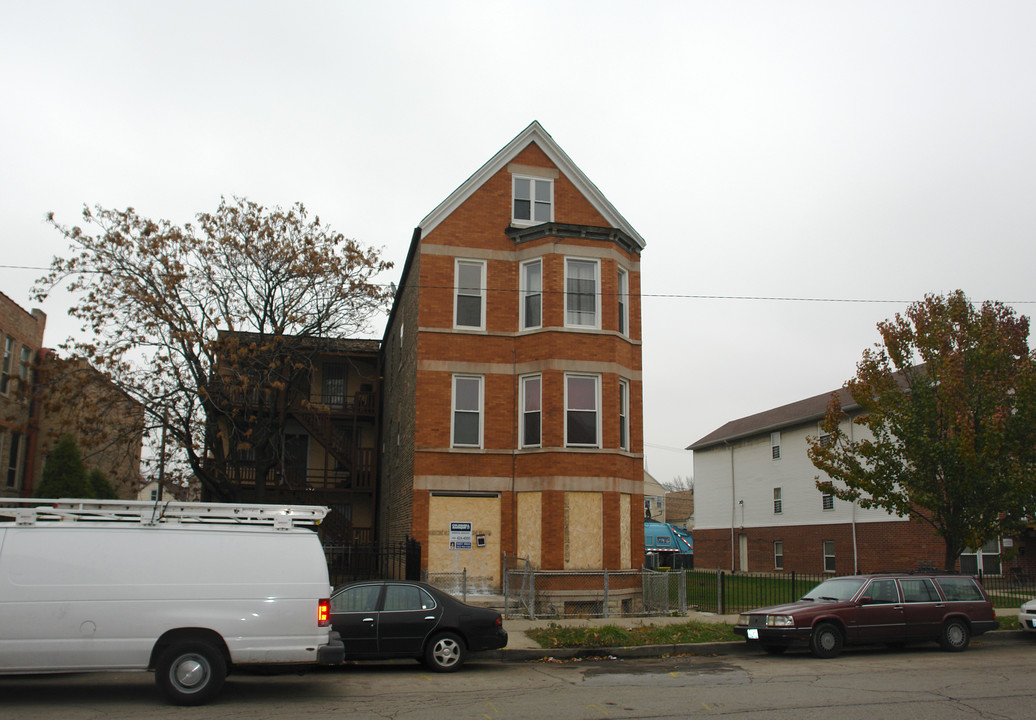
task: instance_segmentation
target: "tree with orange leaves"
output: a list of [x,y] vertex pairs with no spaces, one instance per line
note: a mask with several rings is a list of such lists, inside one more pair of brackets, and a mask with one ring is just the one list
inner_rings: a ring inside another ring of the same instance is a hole
[[810,438],[808,453],[815,467],[828,476],[816,483],[819,490],[867,508],[879,507],[900,516],[917,518],[931,526],[945,541],[944,569],[952,570],[964,549],[981,547],[985,542],[1017,532],[1036,509],[1036,356],[1028,347],[1029,321],[1000,302],[986,302],[977,307],[959,290],[945,296],[930,295],[910,305],[907,311],[877,325],[883,342],[864,352],[855,376],[845,384],[859,410],[850,421],[867,432],[852,429],[837,396],[833,396],[821,428],[826,437]]

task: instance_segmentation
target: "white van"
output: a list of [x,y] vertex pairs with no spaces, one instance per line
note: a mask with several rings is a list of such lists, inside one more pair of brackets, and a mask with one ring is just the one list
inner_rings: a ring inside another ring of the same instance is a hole
[[328,570],[319,538],[312,528],[328,513],[324,507],[151,502],[4,499],[0,505],[0,673],[77,672],[111,670],[155,670],[158,687],[176,704],[197,705],[214,697],[231,668],[244,665],[301,663],[341,664],[345,648],[330,627]]

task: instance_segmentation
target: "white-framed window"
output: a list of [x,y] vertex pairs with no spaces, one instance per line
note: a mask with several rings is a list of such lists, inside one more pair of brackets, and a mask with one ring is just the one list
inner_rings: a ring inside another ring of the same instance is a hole
[[773,489],[773,510],[774,514],[782,514],[782,487],[777,487]]
[[834,508],[834,498],[833,494],[829,493],[822,493],[822,511],[832,511]]
[[781,458],[781,433],[777,431],[771,433],[770,437],[771,445],[771,456],[774,461]]
[[823,429],[822,425],[818,423],[818,437],[819,443],[821,447],[826,447],[830,444],[832,440],[832,436]]
[[619,379],[619,448],[623,450],[629,450],[629,382],[624,379]]
[[520,377],[520,441],[521,447],[541,447],[542,409],[542,379],[539,374]]
[[2,362],[0,362],[0,393],[6,394],[10,390],[9,385],[11,374],[11,366],[13,361],[14,345],[14,340],[11,336],[4,337]]
[[542,327],[542,261],[538,259],[521,264],[520,289],[520,326],[522,330]]
[[581,327],[600,328],[600,320],[598,308],[600,267],[598,261],[590,259],[566,258],[565,263],[565,326],[570,327]]
[[825,540],[823,543],[824,572],[831,573],[836,572],[835,551],[835,541],[831,540]]
[[600,377],[596,375],[565,374],[565,409],[566,413],[565,432],[565,446],[580,447],[600,447]]
[[985,574],[1001,574],[1001,547],[999,539],[994,539],[984,544],[980,549],[968,548],[963,551],[960,557],[960,570],[962,574],[976,575],[980,573]]
[[459,328],[485,329],[485,310],[486,264],[482,261],[457,259],[455,265],[455,305],[454,326]]
[[513,175],[512,179],[513,199],[512,224],[519,225],[535,225],[553,221],[553,179]]
[[620,267],[618,270],[618,285],[617,289],[618,305],[618,332],[624,335],[629,335],[628,320],[629,294],[629,276],[627,271]]
[[773,545],[774,551],[774,570],[783,570],[783,560],[784,556],[783,549],[783,541],[774,541]]
[[453,397],[452,430],[451,434],[453,447],[481,447],[483,428],[482,416],[483,402],[483,376],[453,375]]

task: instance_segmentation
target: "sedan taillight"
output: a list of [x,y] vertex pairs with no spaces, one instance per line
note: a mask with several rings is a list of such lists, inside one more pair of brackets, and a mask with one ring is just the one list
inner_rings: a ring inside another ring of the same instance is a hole
[[330,609],[330,599],[319,599],[317,617],[319,627],[326,627],[331,626]]

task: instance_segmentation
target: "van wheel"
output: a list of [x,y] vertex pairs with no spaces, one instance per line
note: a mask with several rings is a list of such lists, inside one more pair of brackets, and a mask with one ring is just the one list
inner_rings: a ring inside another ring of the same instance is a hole
[[214,697],[222,687],[226,674],[226,661],[221,652],[210,644],[202,641],[175,643],[164,650],[155,664],[156,682],[169,701],[178,705],[198,705],[206,703]]
[[465,652],[462,640],[453,633],[444,633],[434,637],[427,645],[425,653],[425,664],[432,670],[438,672],[452,672],[460,669],[465,659]]
[[843,639],[840,631],[835,625],[828,623],[821,623],[815,627],[810,639],[810,649],[814,656],[825,659],[837,657],[840,653],[843,645]]
[[962,651],[968,647],[970,639],[970,632],[966,623],[960,619],[951,619],[944,624],[940,637],[940,644],[943,649],[947,651],[956,652]]

